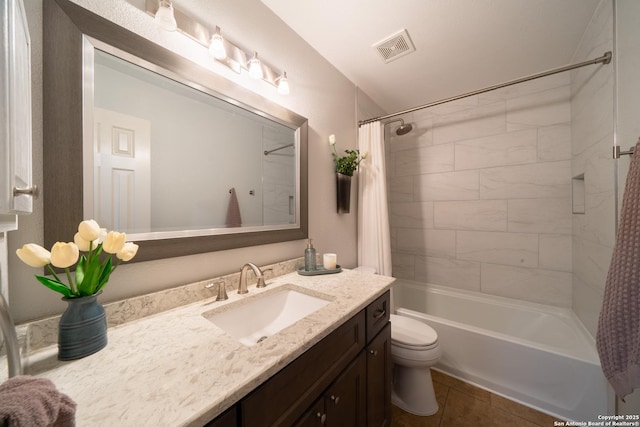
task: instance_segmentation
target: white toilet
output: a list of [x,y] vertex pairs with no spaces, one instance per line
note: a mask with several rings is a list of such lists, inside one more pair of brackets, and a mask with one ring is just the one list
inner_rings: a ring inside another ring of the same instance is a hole
[[411,318],[391,314],[391,333],[392,337],[391,352],[394,364],[392,402],[396,406],[410,413],[421,416],[434,415],[438,410],[438,405],[435,396],[430,369],[441,357],[442,352],[438,342],[438,337],[436,331],[426,324]]
[[[407,317],[391,314],[391,333],[392,337],[391,350],[394,365],[393,380],[392,403],[396,406],[410,413],[421,416],[433,415],[438,411],[438,407],[432,382],[430,368],[440,359],[442,351],[439,345],[436,331],[425,323]],[[376,268],[361,266],[354,269],[362,273],[375,274]]]

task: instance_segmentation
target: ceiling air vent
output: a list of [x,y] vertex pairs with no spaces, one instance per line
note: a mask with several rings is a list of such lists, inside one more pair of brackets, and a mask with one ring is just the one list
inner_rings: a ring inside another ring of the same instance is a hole
[[381,56],[385,63],[388,63],[410,53],[415,51],[415,47],[412,42],[406,29],[404,29],[385,39],[371,46],[376,49]]

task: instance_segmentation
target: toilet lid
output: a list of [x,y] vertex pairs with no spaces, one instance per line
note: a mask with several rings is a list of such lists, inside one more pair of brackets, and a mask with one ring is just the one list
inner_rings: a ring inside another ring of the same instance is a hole
[[428,325],[417,320],[403,316],[395,315],[391,314],[391,329],[392,341],[410,346],[421,347],[432,345],[436,342],[438,337],[436,331]]

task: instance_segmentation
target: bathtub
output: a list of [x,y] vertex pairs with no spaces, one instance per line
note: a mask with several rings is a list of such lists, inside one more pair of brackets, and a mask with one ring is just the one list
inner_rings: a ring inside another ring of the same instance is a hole
[[571,310],[516,300],[398,279],[393,286],[393,299],[397,314],[416,319],[429,325],[437,331],[443,355],[435,369],[561,419],[577,421],[598,421],[598,415],[607,414],[607,385],[601,370],[594,341]]

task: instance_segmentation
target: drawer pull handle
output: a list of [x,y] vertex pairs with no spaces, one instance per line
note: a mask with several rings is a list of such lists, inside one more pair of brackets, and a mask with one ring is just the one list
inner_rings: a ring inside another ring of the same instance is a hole
[[335,396],[333,395],[330,397],[331,399],[334,403],[336,405],[338,404],[340,399],[339,400],[339,396]]
[[374,356],[374,357],[377,356],[378,352],[377,350],[370,350],[370,354]]
[[326,421],[326,414],[324,414],[320,412],[319,411],[316,415],[319,420],[320,420],[321,424],[324,424]]
[[387,311],[383,309],[379,309],[373,314],[373,318],[376,319],[378,319],[384,316],[385,316],[386,312]]

